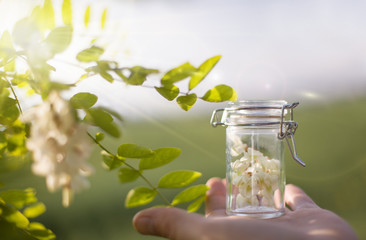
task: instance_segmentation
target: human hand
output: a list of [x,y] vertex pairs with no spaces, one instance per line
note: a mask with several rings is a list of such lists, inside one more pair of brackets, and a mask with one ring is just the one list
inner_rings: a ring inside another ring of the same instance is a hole
[[153,208],[144,210],[138,213],[133,219],[133,223],[136,230],[142,234],[159,236],[175,240],[211,240],[228,239],[232,240],[255,239],[259,240],[264,239],[268,240],[273,239],[279,239],[283,240],[290,239],[314,239],[318,240],[335,239],[342,239],[353,240],[358,239],[351,227],[341,218],[332,212],[318,207],[309,196],[308,196],[299,188],[293,185],[287,185],[285,192],[285,202],[292,209],[286,209],[285,215],[277,218],[263,220],[237,216],[227,216],[225,213],[226,195],[226,188],[224,182],[220,179],[214,178],[209,180],[207,184],[211,189],[207,192],[206,205],[206,218],[196,213],[188,213],[183,210],[175,208]]

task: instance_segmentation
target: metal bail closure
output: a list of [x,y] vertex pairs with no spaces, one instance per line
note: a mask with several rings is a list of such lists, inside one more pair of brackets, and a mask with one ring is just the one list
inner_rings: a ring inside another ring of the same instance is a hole
[[219,108],[221,109],[215,109],[212,115],[210,122],[213,127],[217,127],[219,125],[224,126],[225,124],[224,122],[220,122],[218,118],[219,118],[217,114],[219,112],[223,112],[226,110],[223,108]]
[[[293,120],[293,109],[300,104],[296,102],[290,105],[285,105],[282,107],[281,118],[280,127],[280,131],[278,135],[278,138],[282,140],[282,139],[286,139],[286,140],[288,147],[293,159],[297,162],[302,166],[305,167],[306,164],[298,157],[296,147],[295,141],[294,134],[298,126],[297,122]],[[290,120],[288,121],[284,121],[284,117],[285,109],[291,110],[290,111]],[[292,147],[289,141],[289,137],[290,139],[291,137]]]

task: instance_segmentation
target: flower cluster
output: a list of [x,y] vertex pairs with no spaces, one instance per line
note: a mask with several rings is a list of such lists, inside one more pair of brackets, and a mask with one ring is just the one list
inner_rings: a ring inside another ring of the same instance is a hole
[[280,174],[280,161],[275,159],[271,159],[265,156],[261,152],[247,146],[248,145],[238,142],[238,144],[234,144],[231,150],[231,155],[241,157],[231,163],[232,173],[231,175],[233,187],[237,193],[235,201],[236,203],[236,208],[242,208],[248,206],[259,206],[274,207],[274,193],[278,186]]
[[27,148],[33,152],[33,161],[32,170],[34,174],[46,177],[47,186],[50,191],[54,191],[60,188],[63,188],[63,206],[69,206],[73,191],[77,191],[89,186],[89,181],[85,178],[93,172],[93,168],[86,161],[92,149],[92,144],[86,132],[86,127],[75,120],[74,113],[68,102],[61,98],[58,92],[52,92],[47,99],[40,105],[28,110],[23,117],[24,121],[31,123],[30,137],[27,141]]

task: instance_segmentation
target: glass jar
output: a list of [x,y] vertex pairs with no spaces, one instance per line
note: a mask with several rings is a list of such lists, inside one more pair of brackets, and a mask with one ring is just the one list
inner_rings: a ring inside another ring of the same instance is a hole
[[[216,109],[213,114],[211,121],[212,126],[222,125],[226,127],[226,156],[227,160],[226,169],[227,192],[226,201],[226,211],[228,215],[232,215],[249,216],[257,218],[271,218],[283,215],[285,211],[284,194],[286,181],[285,176],[284,154],[283,139],[285,139],[289,146],[294,159],[304,166],[305,164],[297,157],[295,144],[293,136],[298,124],[293,120],[293,108],[299,104],[297,102],[289,106],[286,101],[272,101],[246,101],[230,102],[227,108],[221,109]],[[284,120],[288,111],[290,111],[291,119],[288,121]],[[222,112],[221,121],[218,121],[218,112]],[[289,138],[292,139],[293,146],[290,145]]]

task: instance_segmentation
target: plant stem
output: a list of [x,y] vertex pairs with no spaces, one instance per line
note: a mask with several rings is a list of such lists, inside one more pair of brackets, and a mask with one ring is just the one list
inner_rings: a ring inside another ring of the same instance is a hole
[[10,81],[4,76],[4,77],[6,80],[7,81],[8,81],[10,88],[13,94],[19,109],[20,113],[23,114],[23,112],[18,98],[13,87],[12,86]]
[[[139,173],[140,177],[154,190],[156,191],[159,196],[168,206],[172,206],[168,199],[158,190],[158,188],[153,185],[140,171],[131,165],[126,162],[124,162],[125,165],[131,169]],[[87,131],[88,136],[103,150],[111,156],[117,158],[117,156],[116,155],[112,153],[107,149],[98,141],[88,132]]]

